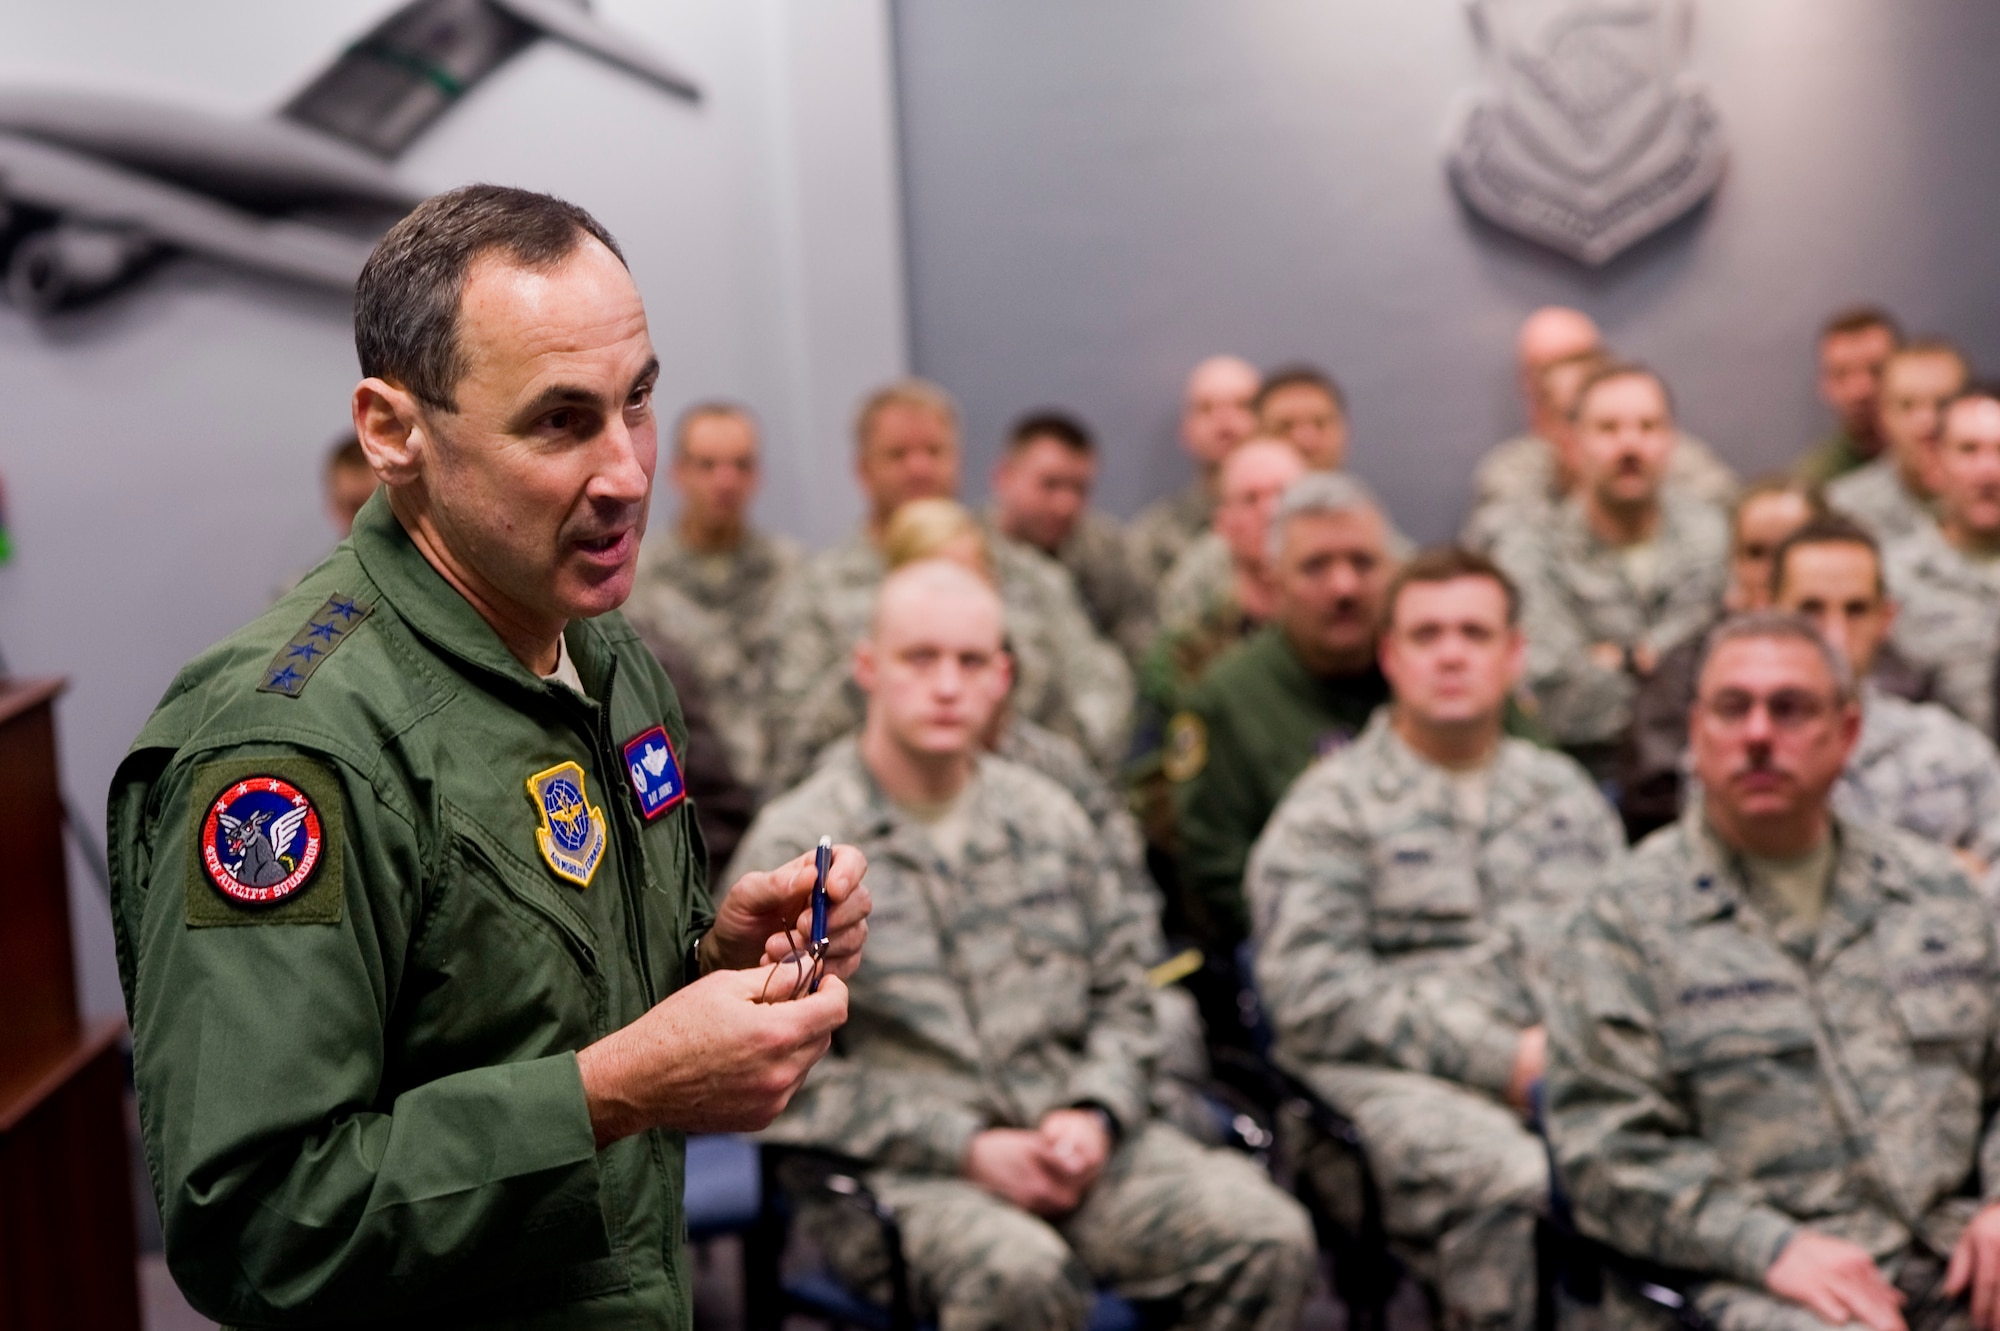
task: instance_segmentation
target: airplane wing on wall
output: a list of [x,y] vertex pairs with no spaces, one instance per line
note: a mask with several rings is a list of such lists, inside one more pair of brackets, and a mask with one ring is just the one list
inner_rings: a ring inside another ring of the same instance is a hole
[[684,99],[700,100],[697,84],[642,42],[594,20],[577,0],[408,0],[350,46],[272,118],[234,118],[122,96],[59,90],[0,89],[0,261],[7,296],[17,307],[41,315],[106,294],[172,251],[186,250],[291,279],[350,292],[376,237],[424,195],[401,181],[387,162],[492,70],[541,37],[553,38]]
[[9,213],[47,213],[59,220],[27,232],[14,246],[5,270],[8,296],[18,307],[42,314],[115,286],[169,245],[304,282],[350,292],[374,241],[309,223],[261,216],[81,153],[0,131],[0,192]]
[[0,133],[16,134],[104,159],[109,163],[198,190],[259,212],[299,208],[371,208],[399,217],[423,197],[379,159],[348,144],[282,119],[225,116],[162,102],[117,95],[50,88],[0,88]]

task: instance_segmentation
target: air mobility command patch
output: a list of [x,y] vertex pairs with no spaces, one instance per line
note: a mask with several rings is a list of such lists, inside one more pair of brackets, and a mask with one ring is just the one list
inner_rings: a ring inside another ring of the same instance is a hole
[[602,809],[588,805],[584,772],[575,761],[568,761],[528,777],[527,787],[542,820],[535,834],[543,858],[557,875],[581,888],[587,888],[602,857],[606,842],[606,822]]
[[670,810],[686,798],[686,789],[679,762],[663,726],[656,725],[627,741],[621,748],[633,791],[644,820],[650,822]]
[[320,664],[372,611],[372,605],[338,593],[329,597],[285,646],[281,647],[267,668],[258,690],[298,698]]
[[1172,718],[1167,731],[1162,762],[1163,772],[1171,782],[1185,782],[1198,775],[1205,766],[1208,755],[1205,725],[1199,716],[1191,712],[1179,712]]
[[261,758],[202,764],[194,773],[191,843],[185,921],[190,925],[336,923],[342,915],[341,797],[337,779],[321,764],[303,758]]

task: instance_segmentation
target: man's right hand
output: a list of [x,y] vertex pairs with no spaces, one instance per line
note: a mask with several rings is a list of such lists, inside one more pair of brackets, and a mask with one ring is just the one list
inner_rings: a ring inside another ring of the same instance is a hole
[[1051,1217],[1066,1215],[1080,1204],[1087,1186],[1067,1170],[1054,1144],[1039,1131],[997,1128],[982,1131],[973,1138],[964,1163],[965,1176],[980,1187],[1038,1216]]
[[847,1018],[847,988],[837,976],[827,973],[818,992],[783,1003],[761,1002],[772,967],[716,971],[683,987],[632,1023],[579,1051],[578,1061],[598,1147],[656,1126],[691,1132],[756,1131],[769,1125],[830,1046],[832,1034]]
[[1858,1321],[1872,1331],[1907,1331],[1901,1310],[1905,1297],[1881,1274],[1870,1254],[1856,1243],[1802,1229],[1790,1239],[1765,1274],[1765,1284],[1772,1293],[1804,1305],[1824,1322],[1837,1326]]

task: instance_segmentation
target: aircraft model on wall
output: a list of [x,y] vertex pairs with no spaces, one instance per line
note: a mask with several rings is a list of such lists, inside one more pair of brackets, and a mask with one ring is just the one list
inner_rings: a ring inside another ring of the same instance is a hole
[[122,96],[76,91],[0,89],[0,282],[13,305],[37,316],[89,302],[132,281],[170,253],[190,252],[308,284],[349,292],[376,238],[423,196],[393,171],[392,161],[465,92],[539,38],[552,38],[689,101],[699,101],[700,88],[665,59],[589,15],[582,0],[410,0],[361,37],[272,116],[250,120]]

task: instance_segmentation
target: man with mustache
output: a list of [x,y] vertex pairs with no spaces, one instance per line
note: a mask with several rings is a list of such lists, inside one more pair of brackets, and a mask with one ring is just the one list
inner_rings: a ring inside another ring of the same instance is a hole
[[1828,484],[1826,492],[1827,505],[1860,521],[1884,546],[1934,524],[1937,481],[1935,473],[1944,407],[1966,384],[1969,370],[1961,353],[1949,343],[1938,339],[1920,339],[1900,347],[1882,365],[1877,413],[1885,446],[1874,460]]
[[1388,526],[1375,499],[1357,479],[1341,473],[1309,473],[1286,488],[1269,526],[1270,562],[1276,597],[1272,622],[1215,662],[1169,725],[1165,757],[1180,841],[1179,882],[1182,909],[1211,958],[1233,970],[1234,950],[1249,932],[1242,881],[1250,850],[1287,788],[1315,760],[1345,747],[1389,693],[1376,659],[1376,629],[1383,596],[1394,568],[1388,545]]
[[[581,208],[530,192],[477,184],[428,199],[389,231],[364,266],[356,291],[355,429],[382,488],[363,506],[348,540],[265,615],[186,666],[120,766],[110,798],[114,915],[147,1159],[158,1194],[169,1270],[196,1309],[225,1324],[569,1328],[689,1325],[681,1188],[684,1133],[764,1127],[783,1107],[841,1026],[870,908],[860,854],[842,846],[831,868],[829,977],[819,992],[782,1005],[761,1002],[792,929],[808,929],[812,856],[748,873],[713,907],[679,758],[688,742],[673,688],[616,609],[631,588],[657,452],[652,392],[659,370],[639,293],[611,236]],[[270,815],[285,878],[248,883],[220,854],[229,825]]]
[[[1691,718],[1691,759],[1703,796],[1620,864],[1576,918],[1554,960],[1543,1120],[1578,1228],[1627,1253],[1691,1273],[1693,1306],[1719,1331],[1806,1331],[1855,1323],[1871,1331],[2000,1326],[2000,950],[1990,908],[1947,851],[1897,829],[1843,816],[1830,800],[1862,727],[1848,664],[1803,618],[1762,611],[1726,623],[1712,635]],[[1654,1325],[1608,1283],[1607,1325]]]
[[[1581,311],[1564,307],[1545,307],[1532,313],[1520,328],[1516,345],[1517,380],[1529,429],[1493,448],[1480,461],[1474,475],[1475,501],[1461,531],[1461,544],[1488,553],[1500,531],[1541,522],[1576,489],[1577,473],[1565,449],[1576,379],[1568,376],[1550,377],[1550,370],[1564,362],[1613,360],[1595,323]],[[1667,489],[1724,507],[1734,498],[1738,479],[1704,441],[1680,432],[1667,460]]]
[[1638,680],[1650,674],[1661,655],[1706,624],[1723,594],[1729,538],[1725,519],[1712,506],[1662,488],[1676,436],[1669,393],[1659,375],[1632,363],[1609,363],[1591,373],[1579,390],[1573,414],[1578,488],[1546,521],[1509,528],[1493,554],[1522,590],[1522,622],[1528,643],[1527,680],[1550,736],[1599,777],[1609,777],[1629,724]]
[[2000,389],[1981,384],[1964,392],[1944,407],[1941,445],[1936,456],[1939,520],[1888,546],[1885,555],[1890,587],[1902,605],[1892,639],[1904,656],[1918,666],[1936,671],[1935,697],[1988,736],[1996,734],[1995,691],[1996,653],[2000,651]]

